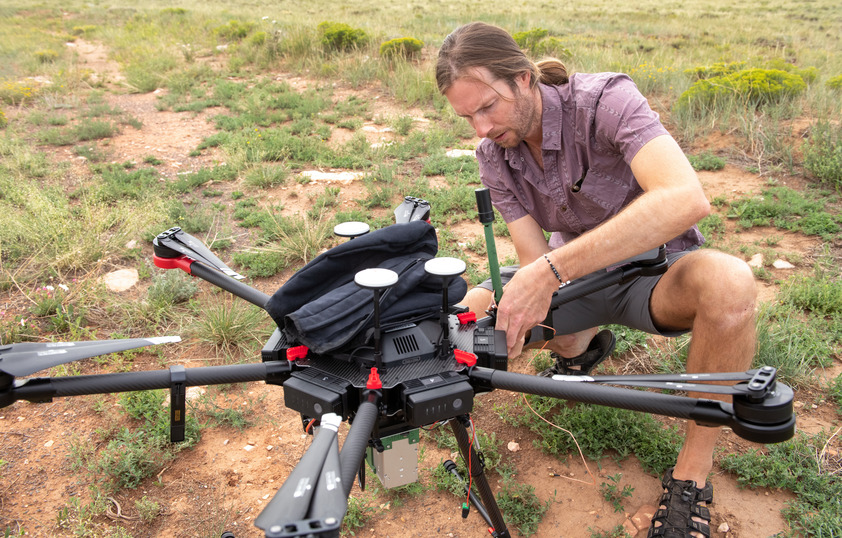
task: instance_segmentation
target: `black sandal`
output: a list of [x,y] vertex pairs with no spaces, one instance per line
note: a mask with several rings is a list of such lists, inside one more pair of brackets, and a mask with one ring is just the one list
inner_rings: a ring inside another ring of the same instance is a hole
[[609,356],[615,347],[616,341],[614,334],[609,329],[604,329],[597,334],[590,342],[587,350],[583,353],[575,357],[569,358],[562,357],[556,353],[550,353],[551,358],[555,359],[554,365],[538,374],[543,377],[551,377],[555,375],[588,375],[592,370]]
[[[653,516],[651,525],[647,537],[683,538],[692,537],[694,532],[706,538],[710,538],[710,510],[705,506],[713,501],[713,488],[710,482],[706,482],[704,488],[696,488],[696,481],[687,481],[677,480],[672,477],[673,468],[669,468],[662,479],[662,485],[665,490],[660,499],[658,512]],[[694,517],[705,520],[704,522],[694,521]]]

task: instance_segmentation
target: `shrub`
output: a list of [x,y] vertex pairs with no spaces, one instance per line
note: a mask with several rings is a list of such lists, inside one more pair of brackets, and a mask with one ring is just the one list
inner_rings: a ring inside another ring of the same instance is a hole
[[511,526],[515,527],[522,536],[530,536],[536,533],[539,525],[553,500],[552,497],[543,503],[536,494],[533,486],[522,484],[513,479],[503,480],[503,489],[495,495],[499,508],[505,515]]
[[775,69],[787,72],[800,76],[807,84],[814,82],[818,76],[818,68],[811,66],[800,68],[782,58],[775,58],[766,63],[766,69]]
[[54,62],[59,58],[59,54],[55,51],[50,49],[45,49],[43,50],[38,50],[34,52],[34,55],[40,63],[50,63]]
[[250,37],[249,42],[253,45],[258,46],[263,45],[266,41],[267,37],[267,33],[264,31],[258,31]]
[[687,107],[696,108],[703,108],[715,105],[717,101],[728,99],[738,99],[755,106],[777,102],[800,93],[806,88],[806,84],[801,76],[780,70],[752,68],[727,75],[698,80],[680,96],[676,106],[679,109]]
[[547,56],[561,59],[570,58],[572,55],[571,51],[565,47],[561,39],[553,36],[549,36],[536,44],[533,49],[533,54],[537,56]]
[[232,41],[239,41],[246,37],[254,28],[256,24],[249,22],[243,22],[236,20],[231,20],[225,25],[220,26],[214,29],[214,31],[220,38]]
[[27,99],[36,96],[38,92],[38,88],[33,85],[15,81],[5,81],[0,86],[0,101],[15,106],[19,105]]
[[325,21],[319,24],[317,28],[321,36],[321,42],[324,48],[329,51],[347,51],[362,46],[369,40],[369,36],[362,29],[354,28],[344,23]]
[[199,290],[198,284],[191,278],[185,276],[179,271],[166,271],[154,275],[152,283],[147,291],[147,300],[155,307],[161,309],[177,304],[185,302],[194,296]]
[[381,44],[379,51],[381,56],[388,58],[398,58],[407,59],[415,57],[419,53],[423,47],[423,42],[415,38],[409,37],[403,37],[386,41]]
[[688,155],[688,160],[696,171],[702,170],[711,171],[720,170],[725,167],[726,161],[722,158],[718,157],[710,152],[705,152],[697,156]]
[[247,173],[245,177],[245,183],[250,186],[258,188],[268,188],[284,184],[289,174],[288,170],[282,166],[260,166],[254,168]]
[[246,269],[249,277],[268,277],[273,276],[284,270],[288,265],[286,261],[280,254],[274,252],[254,251],[249,252],[244,252],[234,253],[233,258],[233,262]]
[[514,33],[512,36],[516,43],[523,49],[533,50],[537,44],[547,36],[549,32],[545,29],[539,28],[535,28],[530,30]]
[[830,78],[826,81],[826,85],[828,89],[835,90],[842,90],[842,74]]
[[8,120],[3,110],[0,110],[0,129],[5,128],[8,124]]
[[700,80],[716,77],[728,75],[740,70],[745,66],[745,62],[732,62],[728,63],[718,62],[710,66],[700,66],[688,69],[683,72]]
[[92,25],[83,25],[81,26],[74,26],[71,33],[76,36],[80,36],[89,34],[96,30],[96,26]]
[[821,122],[812,129],[810,137],[804,146],[804,167],[821,181],[833,184],[837,189],[842,187],[842,128],[838,127],[834,128],[827,123]]

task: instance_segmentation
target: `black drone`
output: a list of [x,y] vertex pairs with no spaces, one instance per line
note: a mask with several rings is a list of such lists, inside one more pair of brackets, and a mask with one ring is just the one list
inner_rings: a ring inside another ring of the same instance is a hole
[[[475,395],[499,389],[677,417],[712,426],[725,425],[743,438],[760,443],[782,442],[794,436],[793,390],[776,380],[776,369],[767,367],[736,373],[658,375],[540,377],[508,372],[505,333],[495,330],[493,312],[480,319],[450,301],[466,265],[459,259],[435,257],[435,232],[429,224],[430,205],[424,200],[408,197],[395,212],[397,223],[372,233],[364,223],[341,223],[333,231],[350,240],[312,260],[272,297],[249,286],[198,240],[176,227],[159,234],[153,242],[156,266],[183,270],[266,310],[279,325],[261,351],[261,363],[195,368],[173,366],[166,370],[79,376],[17,379],[57,365],[98,355],[180,340],[176,337],[65,343],[30,343],[0,345],[0,408],[21,400],[46,403],[56,397],[169,388],[171,392],[171,441],[183,441],[185,430],[185,389],[190,386],[259,381],[283,386],[286,406],[319,425],[313,442],[275,496],[254,521],[268,538],[338,536],[355,476],[364,489],[365,461],[387,488],[417,481],[417,467],[406,466],[406,458],[416,458],[419,428],[449,422],[478,493],[465,489],[495,537],[510,536],[467,430]],[[658,275],[667,269],[663,247],[596,277],[564,286],[555,295],[545,324],[551,328],[560,305],[639,275]],[[477,189],[479,217],[485,228],[491,275],[498,276],[491,224],[493,217],[487,189]],[[618,386],[640,387],[732,395],[732,403],[622,388]],[[406,248],[395,246],[416,235],[423,244],[406,262]],[[303,294],[320,295],[291,313],[286,304]],[[338,425],[346,419],[351,425],[340,452],[337,436]],[[533,332],[532,338],[551,338],[551,333]],[[312,270],[330,268],[330,279]],[[498,301],[501,293],[499,278],[493,280]],[[454,463],[447,461],[448,470],[457,474]],[[405,298],[414,306],[401,310]]]

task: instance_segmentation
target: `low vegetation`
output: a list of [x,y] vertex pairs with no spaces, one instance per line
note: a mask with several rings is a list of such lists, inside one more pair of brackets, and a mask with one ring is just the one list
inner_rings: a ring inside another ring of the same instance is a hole
[[[0,14],[0,344],[182,333],[185,354],[201,348],[212,364],[254,361],[272,329],[264,312],[206,288],[178,271],[161,271],[148,262],[152,237],[175,224],[198,237],[254,282],[278,283],[337,241],[331,233],[336,223],[356,219],[378,229],[392,222],[392,210],[408,193],[431,201],[442,254],[466,258],[470,283],[486,279],[485,246],[479,235],[465,240],[465,223],[476,219],[474,189],[480,187],[475,157],[448,157],[448,150],[474,148],[474,132],[436,91],[432,67],[438,45],[456,24],[477,18],[504,25],[532,58],[558,57],[574,72],[614,70],[630,74],[686,150],[694,169],[714,173],[734,166],[761,178],[762,189],[712,200],[715,212],[701,223],[709,245],[746,257],[763,254],[756,276],[780,291],[758,311],[758,347],[754,365],[772,365],[803,400],[833,404],[842,418],[842,377],[822,378],[842,347],[842,274],[840,270],[842,159],[841,44],[828,30],[839,18],[836,4],[823,0],[781,8],[685,4],[680,12],[658,3],[625,8],[582,5],[549,19],[539,2],[444,6],[441,2],[338,5],[316,0],[292,13],[273,3],[225,10],[190,2],[178,8],[157,0],[138,6],[83,4],[4,5]],[[235,387],[225,387],[195,400],[189,412],[187,442],[170,445],[163,391],[103,397],[89,404],[96,414],[114,405],[122,411],[109,427],[75,436],[66,465],[84,479],[84,494],[71,496],[56,518],[56,531],[75,536],[129,536],[129,531],[106,518],[111,497],[134,492],[131,506],[145,526],[136,535],[147,535],[168,505],[152,486],[162,469],[197,442],[204,427],[247,430],[268,417],[260,402]],[[840,528],[838,463],[825,448],[839,444],[829,431],[748,452],[717,456],[717,463],[747,487],[785,488],[796,496],[784,513],[793,535],[832,535]],[[636,457],[653,476],[674,463],[681,436],[649,415],[530,396],[525,401],[554,424],[570,431],[589,459]],[[137,113],[114,104],[121,94],[151,94],[157,112],[207,119],[208,130],[180,160],[201,163],[175,171],[170,160],[146,147],[128,159],[115,154],[120,138],[149,130]],[[501,480],[497,498],[514,530],[532,535],[555,498],[540,498],[519,476],[494,433],[477,432],[489,474]],[[396,506],[435,487],[464,497],[464,487],[432,461],[429,482],[351,501],[343,532],[362,535],[380,505]],[[619,339],[616,356],[635,357],[650,372],[682,371],[688,347],[686,336],[656,347],[639,331],[614,326]],[[528,429],[536,447],[563,460],[579,452],[571,436],[536,419],[519,403],[486,410],[514,427]],[[97,361],[57,367],[55,375],[136,370],[137,355],[128,352]],[[119,267],[136,269],[141,280],[131,300],[105,291],[99,277]],[[302,170],[357,172],[361,188],[316,187]],[[618,473],[601,482],[600,494],[619,514],[634,489]],[[79,49],[87,44],[101,45],[120,73],[101,73],[80,60]],[[824,249],[806,257],[782,251],[780,237],[814,238]],[[215,499],[213,518],[202,521],[202,532],[219,536],[235,510]],[[454,451],[454,438],[438,430],[423,442]],[[779,256],[794,262],[798,270],[789,278],[771,270]],[[161,369],[173,364],[175,352],[160,350],[147,359]],[[30,523],[3,520],[6,535],[22,535]],[[740,244],[741,234],[751,230],[769,233],[761,243]],[[589,530],[592,536],[623,536],[619,528]],[[379,99],[397,103],[398,112],[380,113]],[[509,236],[498,215],[493,230],[502,241]],[[538,372],[550,362],[545,352],[534,361]],[[16,462],[4,455],[0,468],[5,474]],[[724,137],[726,144],[706,145],[708,138]]]

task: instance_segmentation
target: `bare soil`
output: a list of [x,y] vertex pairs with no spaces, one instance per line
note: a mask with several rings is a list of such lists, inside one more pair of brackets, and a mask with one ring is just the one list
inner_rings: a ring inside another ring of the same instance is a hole
[[[243,538],[263,536],[252,524],[307,448],[311,438],[303,433],[298,414],[284,408],[282,388],[257,383],[208,391],[221,406],[254,410],[252,425],[242,430],[218,426],[204,429],[199,444],[183,452],[154,478],[115,496],[109,515],[94,518],[101,526],[122,525],[134,536],[210,537],[226,529]],[[96,436],[96,430],[130,423],[118,410],[117,395],[58,399],[45,405],[20,402],[0,410],[0,455],[6,462],[0,487],[0,522],[10,529],[25,529],[27,536],[70,536],[70,532],[56,527],[57,517],[73,496],[86,503],[95,478],[71,469],[68,457],[78,440]],[[609,531],[642,509],[657,503],[660,478],[643,471],[635,457],[618,462],[609,457],[599,461],[585,461],[574,453],[561,460],[533,446],[534,434],[504,423],[494,409],[509,404],[519,405],[520,395],[498,391],[477,398],[474,420],[481,430],[494,433],[502,442],[503,462],[518,468],[517,480],[534,487],[540,500],[553,499],[536,535],[551,537],[586,537],[597,531]],[[81,60],[108,85],[107,101],[142,121],[142,129],[127,127],[107,144],[115,162],[140,161],[151,155],[165,161],[159,170],[168,177],[222,160],[222,156],[211,153],[196,158],[188,155],[213,129],[208,120],[213,111],[196,114],[156,110],[157,94],[133,94],[123,91],[118,70],[99,44],[78,41],[75,46]],[[460,516],[460,500],[431,488],[418,495],[388,493],[370,479],[367,492],[354,491],[371,509],[369,519],[356,535],[376,537],[444,536],[449,537],[485,536],[487,526],[475,511],[464,521]],[[712,513],[713,536],[746,537],[770,536],[788,530],[779,512],[793,497],[785,491],[739,489],[733,476],[715,468],[711,479],[716,493]],[[710,198],[732,199],[764,188],[765,180],[732,164],[717,172],[701,172],[700,177]],[[728,236],[739,256],[738,245],[752,245],[769,235],[781,236],[775,249],[798,255],[802,261],[794,271],[807,271],[820,243],[812,238],[772,230],[730,231]],[[809,432],[834,428],[839,422],[833,405],[818,400],[814,394],[797,393],[798,429]],[[323,191],[323,183],[292,183],[265,191],[266,203],[284,202],[285,207],[305,209],[310,195]],[[219,360],[216,350],[189,342],[163,350],[168,363],[200,367]],[[421,110],[407,110],[373,88],[355,91],[374,104],[374,116],[423,115]],[[619,514],[602,496],[599,485],[621,472],[621,486],[630,485],[635,489]],[[422,435],[421,483],[432,483],[430,469],[453,456]],[[68,183],[83,182],[88,172],[69,151],[50,149],[55,160],[76,163],[68,171]],[[719,447],[720,453],[740,452],[759,447],[725,430]],[[162,512],[150,522],[139,521],[134,501],[144,496],[159,503]],[[365,191],[358,183],[340,184],[342,205],[354,207]],[[460,223],[454,230],[460,241],[469,242],[483,233],[477,223]],[[133,370],[156,369],[162,366],[151,353],[142,353],[134,361]],[[255,287],[270,294],[290,275],[286,273],[256,282]],[[283,73],[266,74],[303,89],[312,82]],[[757,281],[762,300],[773,300],[776,288],[773,283]],[[90,360],[81,363],[82,373],[97,373],[108,369]],[[392,133],[374,129],[366,131],[372,142],[393,137]],[[511,245],[505,242],[499,246],[501,258],[514,253]],[[514,362],[514,371],[531,372],[523,360]],[[727,143],[712,139],[699,147],[725,147]],[[774,278],[785,278],[792,270],[771,269]],[[126,300],[134,300],[142,291],[135,289],[123,293]],[[1,297],[4,306],[17,304],[13,294]],[[838,356],[827,378],[841,372]],[[499,476],[491,474],[491,488],[500,489]],[[794,188],[803,184],[799,178],[784,178]],[[348,134],[338,130],[334,140],[340,144]],[[337,86],[337,95],[348,95],[351,90]],[[216,186],[227,189],[240,188],[238,183]],[[647,530],[629,527],[641,538]],[[151,247],[143,246],[143,256],[151,256]],[[519,445],[516,451],[506,448],[511,441]],[[613,359],[613,366],[621,366],[623,357]]]

